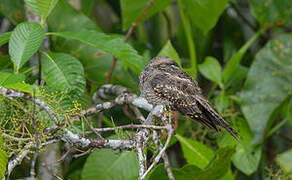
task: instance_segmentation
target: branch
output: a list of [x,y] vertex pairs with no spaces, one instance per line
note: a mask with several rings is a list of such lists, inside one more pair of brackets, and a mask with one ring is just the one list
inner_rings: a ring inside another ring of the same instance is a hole
[[[33,100],[33,97],[28,93],[21,92],[16,90],[4,88],[5,87],[0,86],[0,95],[1,95],[10,99],[12,97],[23,98],[31,100]],[[49,116],[52,121],[57,121],[57,117],[54,114],[54,113],[49,106],[47,106],[45,102],[37,98],[34,99],[34,100],[37,105],[44,109]]]
[[69,143],[74,145],[75,146],[79,146],[83,148],[107,148],[115,150],[116,149],[133,149],[134,147],[134,142],[130,140],[119,140],[101,139],[92,139],[81,137],[78,135],[71,132],[70,130],[66,129],[65,130],[65,134],[63,135],[62,140]]
[[[22,162],[23,158],[29,153],[31,148],[35,146],[33,143],[34,142],[29,142],[24,146],[23,151],[22,151],[15,157],[11,160],[9,162],[7,166],[6,175],[8,177],[12,171],[18,164]],[[58,142],[58,140],[52,140],[41,144],[41,146],[45,146],[49,144],[52,144]],[[6,178],[4,176],[3,180]]]
[[149,12],[153,5],[155,1],[156,0],[151,0],[151,1],[144,11],[141,15],[141,16],[138,17],[136,21],[131,24],[131,26],[128,31],[125,38],[125,42],[126,40],[127,42],[130,37],[133,31],[137,25],[137,24],[141,22],[148,12]]
[[[145,144],[149,138],[149,129],[143,128],[144,129],[139,129],[137,133],[135,138],[136,144],[136,149],[138,154],[139,166],[139,180],[144,180],[146,176],[145,174],[145,177],[143,177],[146,172],[146,157],[143,152],[145,147]],[[143,125],[149,125],[153,122],[153,118],[161,116],[161,115],[163,111],[163,107],[162,105],[158,105],[157,107],[156,105],[148,115],[146,120],[144,121]]]
[[158,130],[167,129],[167,127],[165,126],[157,126],[153,125],[139,124],[127,124],[129,125],[124,125],[111,128],[95,128],[94,130],[98,132],[110,131],[114,131],[118,129],[135,129],[140,128],[153,129]]

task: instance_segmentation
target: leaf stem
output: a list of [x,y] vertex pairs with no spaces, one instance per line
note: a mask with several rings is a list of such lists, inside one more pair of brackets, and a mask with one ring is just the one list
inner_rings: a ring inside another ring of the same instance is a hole
[[195,79],[197,76],[197,63],[196,54],[195,43],[194,43],[191,31],[191,26],[188,18],[185,16],[182,2],[180,1],[182,0],[178,0],[179,11],[181,18],[184,30],[184,31],[186,35],[188,46],[191,63],[191,69],[194,71],[192,72],[195,76]]

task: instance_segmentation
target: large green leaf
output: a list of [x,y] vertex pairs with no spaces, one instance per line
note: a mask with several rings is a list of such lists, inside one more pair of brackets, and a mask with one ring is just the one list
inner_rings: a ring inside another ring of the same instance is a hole
[[185,5],[186,11],[193,23],[202,30],[205,34],[211,29],[214,27],[219,17],[224,10],[228,0],[182,0],[183,4]]
[[[77,32],[83,29],[99,30],[99,27],[85,15],[78,11],[74,8],[65,0],[59,0],[55,7],[51,12],[48,18],[48,22],[49,30],[52,31],[72,31]],[[66,43],[68,42],[63,42]]]
[[[125,30],[129,28],[134,21],[135,21],[141,16],[152,0],[120,0],[121,2],[122,15],[123,25],[123,30]],[[164,10],[166,6],[172,2],[174,1],[172,0],[155,0],[154,3],[148,13],[143,17],[142,21],[152,16],[156,13]]]
[[200,143],[194,140],[191,140],[183,137],[177,134],[176,133],[176,137],[180,143],[181,144],[184,155],[184,156],[189,164],[193,164],[202,169],[206,167],[209,163],[214,155],[214,152],[209,148],[203,144]]
[[[230,169],[230,165],[231,157],[234,151],[233,149],[229,147],[224,147],[226,148],[219,149],[216,153],[215,158],[213,155],[212,159],[212,161],[208,166],[208,167],[202,170],[200,169],[196,166],[192,164],[188,164],[181,168],[177,169],[173,168],[173,173],[175,177],[176,180],[184,180],[188,179],[197,180],[224,180],[232,178],[232,174]],[[148,180],[155,180],[157,179],[162,180],[166,180],[168,179],[167,174],[162,164],[153,169],[151,172],[147,177]]]
[[235,150],[236,150],[232,157],[232,161],[236,168],[248,175],[249,175],[257,171],[261,156],[261,146],[255,146],[252,144],[253,140],[253,135],[245,119],[241,118],[237,118],[235,124],[238,125],[234,128],[238,131],[241,138],[239,139],[241,143],[239,143],[232,138],[227,132],[223,132],[220,134],[222,135],[217,138],[217,143],[221,149],[227,146],[231,146],[236,147]]
[[241,94],[242,103],[241,107],[243,112],[254,135],[254,142],[259,143],[262,139],[266,125],[272,113],[282,102],[287,96],[291,95],[292,89],[292,59],[291,55],[292,49],[292,34],[287,34],[270,41],[265,47],[258,52],[248,74],[247,80]]
[[41,15],[41,14],[38,7],[38,0],[24,0],[24,1],[29,8],[33,11],[39,15]]
[[231,157],[234,151],[233,148],[227,147],[225,148],[219,149],[216,153],[215,157],[212,161],[208,166],[208,167],[201,172],[197,175],[194,175],[192,179],[204,180],[213,179],[219,179],[225,176],[228,171],[230,171],[230,167]]
[[23,74],[13,74],[4,72],[0,72],[0,86],[2,86],[9,89],[19,90],[20,91],[32,94],[35,93],[36,96],[38,96],[40,95],[40,91],[38,86],[36,85],[32,85],[24,83],[25,77]]
[[6,17],[15,25],[19,23],[24,21],[25,20],[25,16],[24,5],[23,1],[15,0],[1,0],[0,3],[0,13],[4,15]]
[[0,72],[0,86],[5,86],[7,85],[21,82],[25,80],[25,76],[22,74],[13,74],[4,72]]
[[248,175],[252,174],[253,173],[257,170],[260,160],[261,154],[262,151],[260,146],[255,147],[251,145],[250,146],[246,146],[238,145],[236,148],[236,152],[232,158],[234,165],[241,171]]
[[45,57],[42,64],[42,73],[43,73],[46,84],[59,90],[65,91],[69,92],[74,93],[74,96],[79,97],[84,93],[85,85],[84,72],[82,64],[74,57],[68,54],[51,52],[52,53],[44,53]]
[[124,66],[132,68],[136,74],[139,74],[142,70],[144,66],[144,62],[143,57],[139,55],[135,49],[127,43],[125,43],[123,39],[115,36],[107,35],[103,33],[95,31],[87,30],[81,30],[83,31],[72,33],[74,32],[58,32],[52,33],[50,34],[70,39],[77,40],[88,45],[92,46],[104,51],[105,52],[117,57],[122,62]]
[[42,23],[44,23],[44,22],[52,10],[55,6],[57,4],[58,0],[25,0],[26,4],[34,11],[40,15],[42,19]]
[[237,74],[242,73],[242,71],[240,67],[239,68],[240,61],[243,57],[247,51],[248,49],[257,39],[257,38],[265,31],[261,29],[256,33],[242,46],[238,52],[233,55],[227,63],[223,74],[224,84],[227,86],[234,82],[237,79],[234,77],[240,76]]
[[263,27],[269,27],[274,25],[275,24],[286,24],[290,22],[291,22],[292,16],[292,5],[291,0],[268,0],[270,1],[262,0],[249,0],[249,2],[251,9],[252,13],[259,22]]
[[292,149],[291,149],[287,151],[278,155],[276,159],[277,162],[286,172],[291,173],[292,173]]
[[171,58],[175,61],[181,66],[181,64],[180,59],[178,54],[172,45],[170,40],[168,40],[166,44],[163,47],[158,54],[158,56],[166,56]]
[[206,57],[204,62],[198,66],[199,71],[208,79],[216,83],[222,87],[223,86],[222,81],[222,70],[221,66],[216,58],[209,56],[207,57]]
[[[66,39],[59,37],[53,37],[51,43],[52,41],[52,48],[54,51],[65,52],[70,54],[74,56],[80,60],[84,67],[85,73],[86,78],[96,85],[102,85],[105,83],[107,75],[112,64],[113,57],[108,54],[103,53],[100,49],[91,46],[83,43],[79,41]],[[48,23],[50,31],[69,31],[78,32],[85,29],[90,30],[99,30],[99,27],[85,15],[76,10],[65,1],[63,0],[59,0],[56,6],[53,10],[48,18]],[[113,75],[110,83],[117,83],[132,89],[137,89],[137,86],[127,69],[122,67],[121,63],[118,61]]]
[[52,10],[55,6],[57,4],[58,0],[38,0],[37,2],[38,8],[42,16],[42,21],[44,22]]
[[29,22],[25,22],[20,24],[13,30],[9,42],[9,54],[15,66],[15,71],[18,72],[18,71],[29,59],[39,48],[44,38],[44,29],[37,23]]
[[6,170],[6,166],[8,162],[8,158],[5,152],[1,149],[0,150],[0,179],[2,179],[4,175]]
[[120,155],[118,155],[116,151],[105,149],[101,149],[91,153],[86,162],[83,169],[82,174],[82,180],[118,180],[126,180],[135,179],[138,175],[138,162],[137,157],[135,152],[125,151]]
[[11,32],[7,32],[0,35],[0,46],[2,46],[4,44],[8,43],[9,39],[11,35]]

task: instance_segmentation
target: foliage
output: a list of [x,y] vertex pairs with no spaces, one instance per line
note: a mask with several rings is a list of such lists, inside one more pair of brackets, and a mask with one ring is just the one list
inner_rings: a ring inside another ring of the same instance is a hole
[[[266,177],[265,170],[275,166],[279,171],[268,171],[276,177],[280,171],[281,176],[290,178],[292,169],[291,151],[292,127],[292,28],[291,15],[292,5],[291,0],[178,0],[133,0],[105,1],[83,0],[75,7],[65,0],[0,0],[1,33],[0,38],[0,86],[24,92],[36,96],[47,103],[60,119],[59,123],[83,135],[89,127],[83,121],[71,122],[71,116],[91,105],[91,98],[96,90],[104,84],[111,83],[124,86],[138,93],[138,80],[139,74],[151,58],[157,56],[168,56],[175,60],[185,72],[197,80],[204,94],[225,119],[240,133],[239,142],[235,141],[229,134],[223,131],[216,134],[185,117],[180,116],[176,134],[167,150],[175,179],[220,179],[224,180],[243,179],[262,179]],[[25,143],[9,139],[3,133],[33,141],[35,132],[30,115],[23,111],[37,112],[36,119],[41,137],[40,142],[46,142],[51,138],[43,133],[46,127],[53,124],[41,108],[34,109],[34,103],[21,99],[12,100],[0,96],[0,179],[4,174],[7,163],[17,153],[22,151]],[[77,158],[63,164],[62,175],[73,179],[137,179],[139,167],[135,151],[117,151],[101,149],[90,153],[87,159]],[[128,107],[117,107],[101,114],[102,125],[106,127],[130,123]],[[159,164],[148,174],[147,179],[169,179],[163,164]],[[123,134],[123,138],[130,138],[132,131],[123,132],[117,131],[106,134],[107,138]],[[30,22],[24,18],[33,12],[39,18],[40,22]],[[150,145],[145,151],[148,157],[156,153]],[[87,118],[92,122],[92,126],[97,127],[96,118]],[[126,35],[129,29],[133,30],[131,37]],[[11,24],[2,31],[7,21]],[[20,167],[25,168],[28,163],[24,162]],[[9,179],[24,178],[16,176]],[[16,168],[16,174],[22,171]],[[115,66],[111,65],[117,59]]]

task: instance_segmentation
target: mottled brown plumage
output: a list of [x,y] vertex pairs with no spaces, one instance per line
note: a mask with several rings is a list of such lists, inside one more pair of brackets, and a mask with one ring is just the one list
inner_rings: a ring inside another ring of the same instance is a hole
[[214,129],[218,131],[217,125],[224,128],[236,139],[237,132],[212,108],[202,94],[201,90],[196,82],[188,75],[180,69],[177,63],[170,58],[166,57],[154,57],[149,63],[142,72],[139,77],[140,81],[139,87],[141,92],[141,96],[145,98],[149,103],[154,105],[161,104],[169,106],[173,111],[177,111],[184,115],[188,116],[195,120],[196,120],[210,128]]

